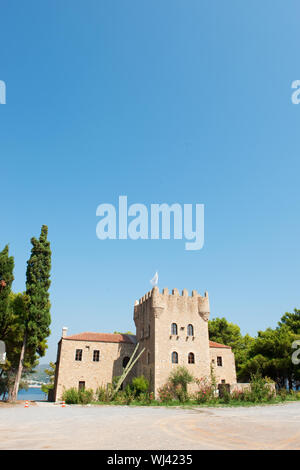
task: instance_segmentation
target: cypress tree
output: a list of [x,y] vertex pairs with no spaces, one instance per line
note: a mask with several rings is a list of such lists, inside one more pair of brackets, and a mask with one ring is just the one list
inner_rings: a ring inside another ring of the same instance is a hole
[[50,322],[51,324],[49,290],[50,286],[51,254],[50,243],[47,239],[48,230],[47,226],[43,225],[39,239],[31,238],[32,249],[30,258],[27,263],[26,282],[26,294],[29,300],[25,317],[25,329],[18,370],[16,377],[12,398],[15,401],[17,397],[23,366],[26,349],[34,351],[40,356],[44,355],[46,347],[46,339],[50,333]]
[[38,240],[34,238],[31,239],[32,246],[31,256],[27,263],[26,282],[26,293],[29,297],[28,326],[28,346],[39,348],[41,343],[49,336],[50,332],[49,326],[51,322],[49,292],[50,285],[51,255],[50,242],[47,240],[48,228],[44,225],[41,230],[41,234]]
[[9,256],[9,248],[7,244],[4,249],[0,253],[0,339],[4,340],[7,333],[8,325],[8,315],[9,297],[11,290],[12,283],[14,279],[13,273],[14,265],[14,258]]

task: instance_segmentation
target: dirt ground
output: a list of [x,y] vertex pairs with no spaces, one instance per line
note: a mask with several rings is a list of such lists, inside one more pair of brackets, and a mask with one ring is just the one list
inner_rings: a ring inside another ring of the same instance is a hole
[[219,408],[199,408],[185,409],[170,407],[88,406],[68,406],[64,408],[57,404],[37,402],[30,404],[29,408],[24,408],[24,402],[14,406],[5,404],[0,405],[0,449],[95,449],[134,450],[147,449],[151,450],[218,449],[300,449],[300,403],[296,402],[270,406]]
[[[25,401],[21,400],[22,401],[17,401],[14,403],[13,404],[11,403],[0,401],[0,408],[2,407],[4,409],[13,407],[18,406],[25,406]],[[28,403],[33,406],[37,406],[37,403],[33,401]]]

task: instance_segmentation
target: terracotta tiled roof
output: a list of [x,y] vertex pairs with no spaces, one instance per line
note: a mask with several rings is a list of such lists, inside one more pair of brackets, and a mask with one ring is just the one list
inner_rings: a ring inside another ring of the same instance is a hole
[[[86,341],[106,342],[113,343],[136,343],[136,336],[132,335],[120,334],[100,333],[88,332],[85,332],[78,334],[64,337],[63,339],[69,340]],[[231,349],[230,347],[223,344],[217,343],[213,341],[209,341],[210,348],[224,348]]]
[[111,343],[136,343],[136,337],[133,335],[118,334],[100,333],[85,332],[78,334],[64,337],[63,339],[69,340],[86,341],[91,341]]
[[209,344],[210,348],[224,348],[231,349],[231,347],[223,344],[218,343],[213,341],[209,341]]

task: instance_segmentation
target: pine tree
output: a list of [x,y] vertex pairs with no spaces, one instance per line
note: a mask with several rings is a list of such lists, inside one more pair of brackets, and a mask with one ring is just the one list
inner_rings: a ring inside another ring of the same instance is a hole
[[8,325],[8,315],[9,297],[11,290],[12,283],[14,279],[13,275],[14,263],[14,258],[9,256],[9,248],[7,244],[0,254],[0,340],[4,340],[7,333]]
[[43,225],[39,239],[33,237],[31,240],[32,245],[31,256],[27,263],[26,282],[26,294],[29,299],[28,305],[24,321],[25,329],[18,370],[16,376],[12,398],[15,402],[18,393],[20,380],[22,375],[23,365],[26,350],[34,351],[40,356],[44,355],[46,347],[46,339],[50,333],[50,322],[51,324],[49,290],[50,286],[51,254],[50,244],[47,238],[48,230],[47,226]]

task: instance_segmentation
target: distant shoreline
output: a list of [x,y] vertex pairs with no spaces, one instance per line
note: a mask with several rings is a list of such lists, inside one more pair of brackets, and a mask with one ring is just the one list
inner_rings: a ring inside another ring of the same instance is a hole
[[[28,389],[33,388],[37,388],[41,389],[41,385],[31,384],[29,386],[28,384]],[[21,389],[24,390],[26,390],[26,388]]]

